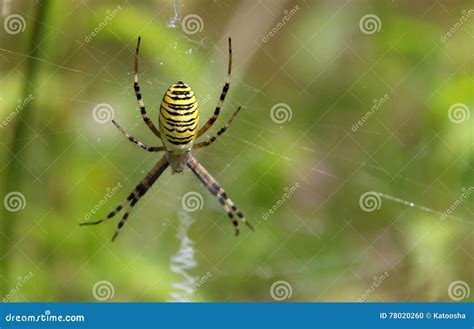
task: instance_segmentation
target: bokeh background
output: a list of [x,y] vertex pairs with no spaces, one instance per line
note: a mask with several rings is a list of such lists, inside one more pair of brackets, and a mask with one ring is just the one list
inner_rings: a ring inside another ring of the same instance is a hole
[[[473,212],[474,184],[473,113],[473,64],[474,10],[472,1],[139,1],[3,1],[0,35],[0,183],[1,190],[0,251],[0,297],[6,301],[473,301]],[[161,145],[142,122],[132,88],[134,49],[138,35],[142,36],[139,71],[143,95],[150,116],[157,122],[159,105],[167,87],[181,78],[194,88],[202,109],[202,122],[212,114],[224,82],[227,62],[227,37],[232,36],[234,65],[230,91],[217,125],[207,135],[217,131],[239,104],[245,107],[225,134],[213,145],[192,153],[213,174],[255,227],[255,233],[243,226],[238,237],[220,205],[189,171],[176,176],[167,171],[137,205],[115,243],[109,242],[119,218],[97,226],[79,227],[78,222],[100,219],[124,199],[162,155],[145,152],[122,136],[109,121],[113,116],[127,131],[149,145]]]

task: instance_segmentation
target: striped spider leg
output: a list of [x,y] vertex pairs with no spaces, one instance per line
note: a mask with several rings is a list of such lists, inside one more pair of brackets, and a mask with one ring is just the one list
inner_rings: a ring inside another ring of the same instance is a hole
[[214,124],[218,117],[226,96],[228,92],[230,84],[231,73],[232,63],[232,52],[231,39],[229,36],[228,43],[229,50],[228,67],[227,74],[223,88],[218,102],[214,112],[212,116],[208,120],[205,125],[201,127],[197,133],[196,138],[200,136],[206,132]]
[[251,229],[254,230],[253,226],[249,223],[247,221],[241,212],[234,203],[227,195],[223,188],[220,185],[208,172],[202,165],[198,163],[196,159],[190,155],[187,164],[188,167],[206,187],[219,201],[223,207],[226,212],[228,216],[231,220],[235,228],[235,235],[239,235],[239,227],[237,219],[234,217],[237,217],[245,224]]
[[108,220],[112,218],[120,212],[128,202],[129,205],[125,213],[120,221],[116,230],[112,238],[113,242],[126,222],[134,206],[138,201],[149,189],[165,170],[169,165],[169,163],[164,155],[155,165],[151,170],[145,177],[136,187],[125,200],[121,203],[111,212],[105,217],[97,221],[93,222],[84,222],[79,225],[94,225],[99,224]]
[[165,148],[163,147],[148,146],[143,143],[127,133],[115,120],[112,120],[112,122],[126,138],[143,149],[149,152],[156,152],[165,151]]
[[135,53],[134,62],[134,85],[133,83],[134,90],[140,109],[142,117],[144,121],[148,127],[157,137],[161,139],[160,133],[154,124],[149,117],[146,111],[144,101],[143,101],[138,80],[138,57],[141,38],[139,35],[138,39]]

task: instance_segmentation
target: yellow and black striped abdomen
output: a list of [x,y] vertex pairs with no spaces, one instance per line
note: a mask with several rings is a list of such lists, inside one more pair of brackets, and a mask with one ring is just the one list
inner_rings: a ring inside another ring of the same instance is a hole
[[199,121],[199,108],[194,93],[190,87],[181,81],[176,82],[178,83],[172,85],[167,91],[164,96],[161,104],[159,122],[159,128],[164,145],[167,150],[173,153],[182,153],[191,149],[193,143],[197,133]]

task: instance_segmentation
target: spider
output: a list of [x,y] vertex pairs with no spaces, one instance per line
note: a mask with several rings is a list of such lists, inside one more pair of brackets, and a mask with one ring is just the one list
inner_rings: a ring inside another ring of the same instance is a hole
[[139,200],[150,188],[165,170],[170,166],[173,173],[182,173],[186,165],[218,200],[233,223],[236,236],[239,232],[239,226],[237,218],[247,225],[250,229],[254,230],[234,203],[228,197],[225,191],[200,163],[191,154],[191,149],[205,147],[213,143],[218,137],[224,133],[240,110],[240,105],[226,123],[216,134],[207,140],[195,144],[195,140],[211,128],[217,119],[229,89],[231,75],[232,55],[231,38],[228,39],[229,54],[227,76],[218,102],[213,114],[199,130],[198,127],[200,110],[193,91],[187,84],[180,80],[168,88],[161,103],[158,130],[146,112],[138,81],[138,57],[141,38],[139,36],[136,48],[134,60],[134,89],[143,120],[148,127],[162,142],[163,146],[148,146],[127,133],[116,121],[112,120],[113,124],[118,128],[120,132],[132,142],[148,152],[165,152],[164,156],[160,159],[145,177],[128,196],[128,197],[104,218],[93,222],[84,222],[79,225],[95,225],[106,221],[114,217],[128,204],[128,208],[119,222],[112,239],[114,241],[127,220],[134,206]]

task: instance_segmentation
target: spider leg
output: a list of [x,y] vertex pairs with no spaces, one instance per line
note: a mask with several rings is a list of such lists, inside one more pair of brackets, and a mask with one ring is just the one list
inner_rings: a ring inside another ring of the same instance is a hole
[[118,224],[118,227],[112,239],[112,241],[116,238],[121,229],[124,225],[133,207],[138,201],[148,190],[164,171],[169,165],[168,161],[164,155],[145,177],[136,187],[130,194],[125,201],[118,206],[111,212],[106,217],[94,222],[84,222],[79,225],[95,225],[111,219],[121,210],[126,203],[131,202],[126,212]]
[[238,108],[232,115],[226,123],[216,134],[206,141],[198,143],[193,146],[195,148],[200,148],[205,147],[211,144],[221,135],[225,132],[232,122],[240,110],[242,108],[239,106]]
[[139,146],[143,149],[149,152],[158,152],[166,150],[163,148],[165,147],[151,147],[146,145],[132,136],[127,133],[115,120],[112,120],[112,122],[120,131],[123,135],[133,143]]
[[228,215],[235,227],[236,234],[237,236],[239,232],[238,223],[236,219],[235,220],[235,215],[245,224],[250,228],[254,230],[253,226],[248,223],[242,213],[233,202],[229,198],[224,190],[214,178],[209,174],[205,168],[201,165],[191,156],[187,164],[187,165],[191,170],[194,173],[213,195],[217,197],[219,201],[223,206]]
[[200,136],[206,132],[209,128],[211,128],[214,123],[217,119],[218,117],[226,96],[229,89],[231,75],[232,59],[232,55],[231,38],[228,39],[229,45],[229,50],[228,69],[227,74],[220,98],[213,114],[211,118],[210,117],[204,126],[200,128],[197,134],[196,138]]
[[134,85],[133,85],[135,93],[140,109],[142,117],[144,121],[148,127],[157,137],[161,139],[160,133],[154,124],[149,117],[146,111],[144,101],[143,101],[138,80],[138,57],[141,38],[140,36],[137,43],[134,61]]

